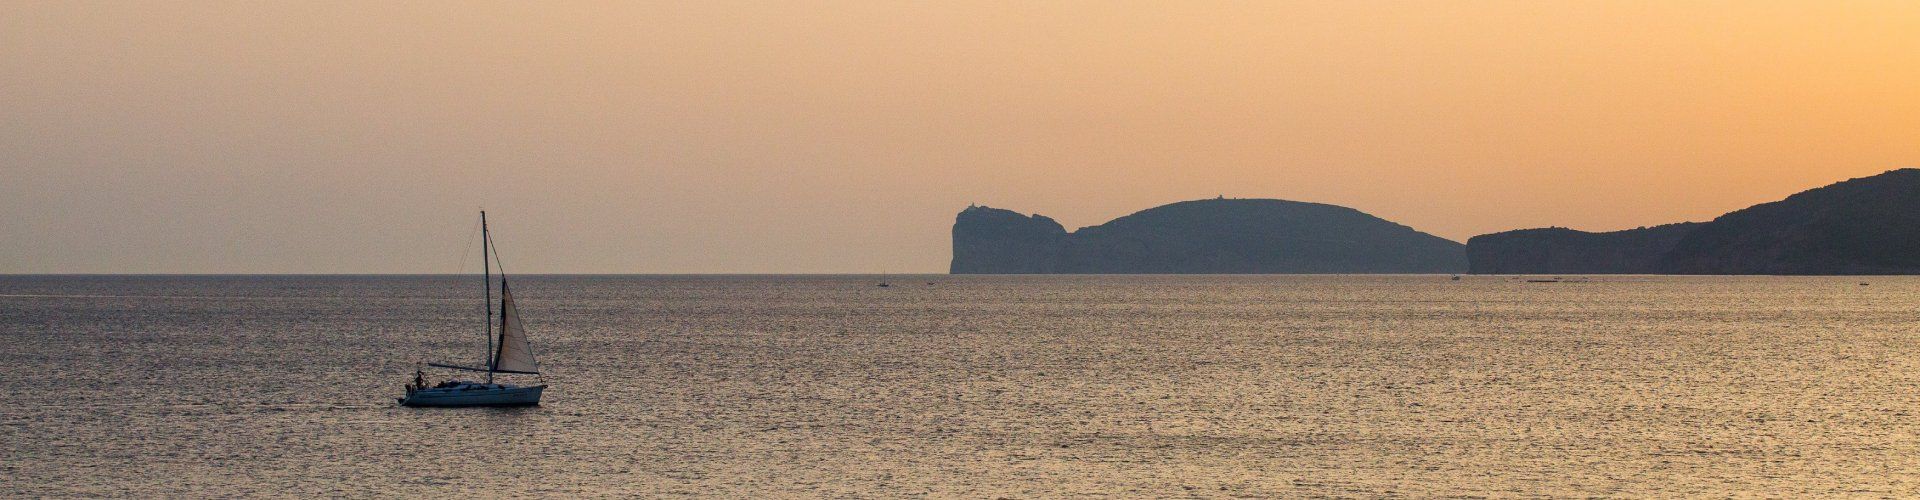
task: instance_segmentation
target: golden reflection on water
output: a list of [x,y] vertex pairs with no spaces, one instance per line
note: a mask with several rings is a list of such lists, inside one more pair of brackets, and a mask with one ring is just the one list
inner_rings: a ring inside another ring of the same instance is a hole
[[1030,277],[904,276],[883,290],[864,277],[523,277],[514,285],[553,386],[543,407],[517,410],[420,410],[390,404],[417,359],[478,357],[478,304],[461,279],[345,277],[115,278],[0,277],[1,392],[13,400],[0,413],[0,493],[11,495],[217,496],[572,495],[1041,497],[1086,494],[1153,497],[1436,496],[1913,495],[1920,492],[1920,421],[1915,412],[1920,335],[1920,278],[1860,278],[1600,277],[1586,283],[1534,283],[1503,277],[1392,276]]

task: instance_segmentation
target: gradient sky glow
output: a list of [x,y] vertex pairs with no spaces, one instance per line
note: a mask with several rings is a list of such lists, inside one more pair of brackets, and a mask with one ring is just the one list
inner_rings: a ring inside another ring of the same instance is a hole
[[1600,231],[1705,218],[1810,188],[1920,162],[1920,2],[1164,2],[668,2],[656,3],[448,2],[11,2],[0,25],[0,273],[440,273],[460,271],[477,207],[487,207],[511,272],[945,272],[953,214],[971,202],[1052,216],[1072,229],[1156,205],[1217,195],[1279,198],[1346,205],[1458,241],[1485,232],[1553,225]]

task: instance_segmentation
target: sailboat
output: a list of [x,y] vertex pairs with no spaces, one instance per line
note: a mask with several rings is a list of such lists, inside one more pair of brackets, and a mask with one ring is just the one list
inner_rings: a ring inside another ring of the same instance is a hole
[[425,363],[434,367],[486,373],[485,382],[451,380],[427,387],[423,370],[417,370],[412,381],[406,387],[405,396],[398,399],[401,405],[419,407],[510,406],[538,406],[545,384],[523,386],[494,382],[496,374],[540,375],[539,368],[503,269],[499,283],[500,291],[498,333],[496,338],[491,266],[492,244],[486,225],[486,213],[481,211],[484,302],[486,306],[486,336],[488,344],[483,368],[446,363]]

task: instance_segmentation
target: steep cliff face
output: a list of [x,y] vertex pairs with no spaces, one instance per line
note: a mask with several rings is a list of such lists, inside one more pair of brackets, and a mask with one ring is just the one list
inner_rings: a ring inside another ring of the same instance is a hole
[[1651,274],[1663,272],[1663,260],[1676,244],[1700,224],[1696,223],[1681,223],[1655,227],[1604,233],[1593,233],[1561,228],[1527,229],[1477,236],[1468,240],[1467,251],[1471,272],[1478,274]]
[[1061,250],[1068,234],[1061,225],[1051,219],[1037,214],[1030,217],[1007,210],[976,206],[971,206],[959,213],[952,229],[953,255],[949,272],[956,274],[994,273],[999,274],[1027,274],[1056,272]]
[[1705,223],[1687,223],[1611,233],[1587,233],[1563,229],[1524,230],[1478,236],[1468,241],[1468,252],[1474,274],[1594,274],[1619,273],[1702,274],[1920,274],[1920,169],[1901,169],[1874,176],[1850,180],[1797,194],[1786,199],[1730,213]]
[[1049,218],[975,207],[962,212],[955,228],[953,273],[1457,273],[1467,269],[1463,245],[1347,208],[1329,205],[1264,199],[1219,199],[1181,202],[1147,210],[1068,234]]

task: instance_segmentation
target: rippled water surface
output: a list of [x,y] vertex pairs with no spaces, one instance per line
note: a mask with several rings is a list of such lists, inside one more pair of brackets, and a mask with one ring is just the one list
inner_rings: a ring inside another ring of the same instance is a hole
[[1505,277],[1313,277],[893,276],[893,288],[875,288],[873,277],[517,277],[514,288],[551,383],[543,407],[519,409],[408,409],[393,404],[419,359],[475,362],[484,349],[476,277],[26,277],[0,280],[0,495],[231,496],[541,495],[935,497],[1047,497],[1088,493],[1160,497],[1531,495],[1657,496],[1719,494],[1914,496],[1920,490],[1920,278],[1605,277],[1584,283],[1532,283]]

